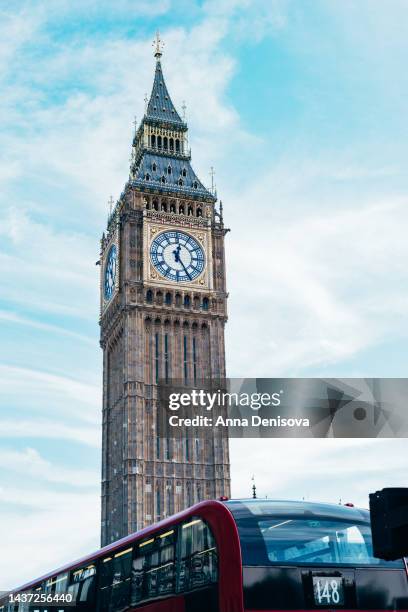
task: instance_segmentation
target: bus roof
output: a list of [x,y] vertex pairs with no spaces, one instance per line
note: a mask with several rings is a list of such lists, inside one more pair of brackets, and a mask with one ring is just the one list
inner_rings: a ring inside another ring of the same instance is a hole
[[224,502],[235,518],[242,518],[254,516],[289,516],[301,518],[316,517],[329,519],[346,520],[369,522],[369,512],[366,510],[347,505],[303,501],[285,500],[251,499],[229,500]]
[[8,592],[14,592],[26,590],[56,575],[76,568],[87,563],[91,563],[99,558],[112,553],[124,546],[129,545],[169,526],[179,522],[195,514],[204,514],[211,508],[217,508],[222,512],[226,512],[224,504],[217,500],[208,500],[196,504],[176,514],[166,518],[139,531],[131,534],[119,540],[113,542],[94,552],[45,574],[40,577],[25,584],[20,587],[12,589]]

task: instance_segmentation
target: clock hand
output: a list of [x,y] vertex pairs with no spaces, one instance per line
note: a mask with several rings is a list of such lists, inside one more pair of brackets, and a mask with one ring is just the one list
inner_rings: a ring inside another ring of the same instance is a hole
[[189,279],[192,280],[190,275],[187,270],[182,260],[180,258],[179,261],[184,269]]
[[180,243],[177,248],[178,249],[173,250],[173,254],[175,259],[175,262],[180,262],[180,252],[181,248]]

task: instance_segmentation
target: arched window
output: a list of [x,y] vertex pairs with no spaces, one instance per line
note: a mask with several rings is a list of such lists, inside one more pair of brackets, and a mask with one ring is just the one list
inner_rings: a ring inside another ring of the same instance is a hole
[[188,208],[188,216],[192,216],[193,214],[193,208],[194,207],[190,206]]
[[180,178],[178,182],[179,187],[180,186],[183,186],[183,180]]
[[150,180],[150,176],[149,173],[146,173],[145,176],[145,180],[148,181]]
[[179,214],[183,214],[183,215],[185,214],[185,210],[184,205],[180,205],[179,208]]
[[196,189],[198,188],[198,184],[197,181],[194,181],[193,184],[193,188]]
[[199,208],[197,208],[197,217],[202,217],[202,210],[199,206]]
[[169,292],[167,292],[165,296],[165,303],[168,307],[169,306],[172,304],[172,294]]
[[156,144],[156,137],[153,133],[151,136],[151,144],[152,148],[155,148]]
[[175,297],[175,300],[176,306],[180,306],[181,304],[181,296],[178,292]]
[[166,212],[167,212],[167,204],[165,200],[163,203],[162,201],[161,207],[161,211]]
[[180,150],[180,143],[179,139],[176,139],[175,143],[176,147],[176,152],[179,152]]
[[164,175],[161,177],[161,181],[162,183],[166,183],[166,177]]
[[162,305],[163,301],[163,295],[161,291],[158,291],[156,294],[156,299],[158,304],[161,305]]
[[185,177],[187,176],[187,172],[186,168],[183,168],[181,174],[182,172],[182,176]]
[[168,165],[167,169],[167,173],[169,176],[172,172],[172,169],[170,165]]
[[194,308],[197,309],[199,308],[200,304],[200,300],[199,296],[194,296],[193,303]]
[[209,299],[206,297],[203,298],[202,306],[203,310],[208,311],[209,309]]
[[170,150],[173,151],[174,149],[174,139],[172,138],[171,137],[169,142],[170,146]]
[[146,293],[146,302],[148,303],[152,303],[153,301],[153,294],[152,290],[149,289]]
[[157,144],[159,149],[161,149],[162,145],[162,138],[163,137],[159,136],[157,138]]
[[175,213],[176,211],[176,207],[174,202],[173,201],[170,205],[170,211],[171,213]]
[[157,166],[155,162],[153,162],[152,167],[152,171],[155,172],[156,172],[157,168]]
[[163,139],[163,147],[166,151],[168,147],[168,138],[165,136]]
[[153,202],[153,209],[157,211],[158,211],[158,202],[159,201],[155,200]]
[[150,210],[150,200],[147,200],[146,203],[146,209],[149,210]]
[[191,303],[191,299],[189,295],[185,295],[184,300],[184,307],[186,308],[190,308]]

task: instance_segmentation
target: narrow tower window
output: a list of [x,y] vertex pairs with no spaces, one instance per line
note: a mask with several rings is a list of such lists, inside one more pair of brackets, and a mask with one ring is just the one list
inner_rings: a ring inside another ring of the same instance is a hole
[[157,409],[156,412],[156,458],[159,459],[160,459],[160,438],[158,434],[159,434],[159,413]]
[[170,174],[172,173],[172,169],[170,165],[167,167],[167,174],[171,175]]
[[161,507],[161,497],[159,488],[157,488],[156,493],[156,518],[158,518],[160,517]]
[[156,137],[153,133],[153,135],[151,135],[151,144],[152,148],[155,148],[156,144]]
[[197,352],[196,339],[194,336],[193,341],[193,368],[194,384],[196,384],[197,380]]
[[204,296],[202,304],[203,310],[208,311],[209,309],[209,300],[206,296],[205,298]]
[[165,304],[166,306],[170,306],[172,303],[172,296],[170,292],[167,292],[165,296]]
[[146,294],[146,302],[148,303],[152,303],[153,301],[153,294],[152,290],[149,289]]
[[165,334],[164,343],[164,348],[165,368],[165,379],[166,383],[168,383],[169,375],[169,349],[168,334]]
[[185,334],[183,338],[184,366],[184,377],[186,383],[188,379],[188,340],[186,335]]
[[155,379],[157,384],[159,380],[159,369],[160,371],[159,364],[159,334],[160,333],[156,332],[155,337]]

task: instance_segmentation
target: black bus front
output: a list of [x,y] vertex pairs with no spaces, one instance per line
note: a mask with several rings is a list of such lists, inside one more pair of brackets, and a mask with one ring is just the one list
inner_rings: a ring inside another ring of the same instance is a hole
[[371,530],[368,511],[343,506],[302,502],[255,500],[231,501],[226,504],[232,513],[237,524],[241,547],[243,569],[244,607],[246,612],[258,610],[408,610],[408,579],[406,563],[402,560],[387,562],[374,558],[372,552]]

